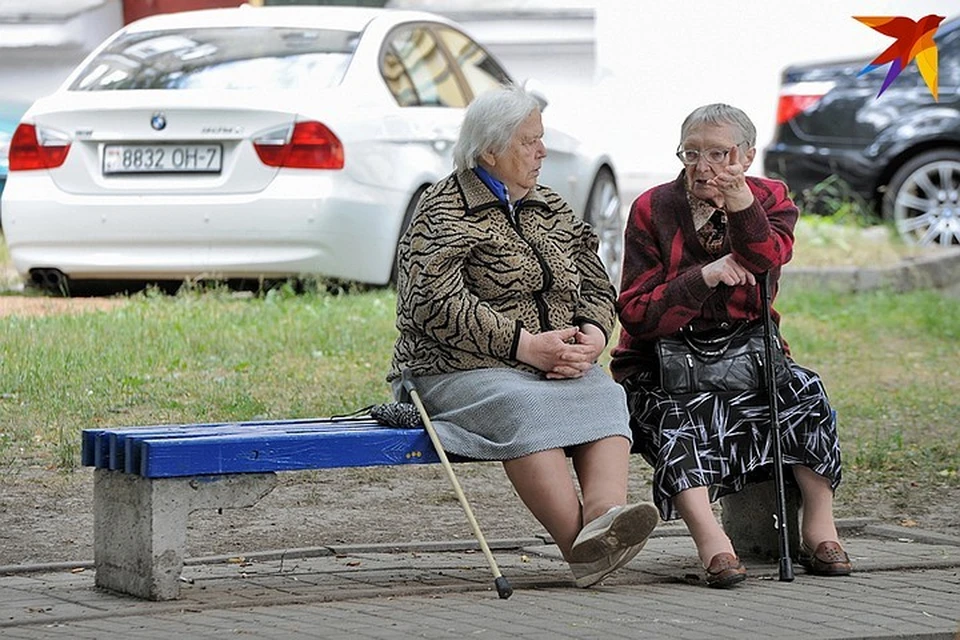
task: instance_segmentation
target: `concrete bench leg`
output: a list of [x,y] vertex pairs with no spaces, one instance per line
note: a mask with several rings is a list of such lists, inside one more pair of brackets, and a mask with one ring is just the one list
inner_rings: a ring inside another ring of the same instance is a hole
[[151,600],[169,600],[178,598],[186,544],[187,517],[194,510],[209,508],[232,508],[253,506],[277,484],[274,473],[151,479],[111,470],[97,469],[94,475],[94,556],[97,586]]
[[[721,519],[725,531],[733,543],[738,555],[766,559],[779,559],[779,537],[774,516],[777,512],[775,482],[770,480],[764,482],[749,484],[737,493],[721,498]],[[786,509],[789,547],[791,556],[796,557],[799,547],[799,510],[801,501],[798,488],[788,484],[786,488]]]

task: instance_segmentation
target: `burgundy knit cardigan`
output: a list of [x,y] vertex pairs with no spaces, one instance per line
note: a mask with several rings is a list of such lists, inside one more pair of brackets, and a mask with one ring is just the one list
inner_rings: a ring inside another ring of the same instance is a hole
[[[617,380],[654,368],[653,343],[656,338],[672,334],[688,324],[699,330],[714,327],[726,322],[760,318],[760,293],[757,287],[719,285],[711,290],[701,275],[701,268],[719,257],[710,255],[702,246],[697,236],[682,174],[677,179],[644,192],[633,203],[625,234],[624,266],[617,308],[622,329],[619,342],[612,352],[611,372]],[[783,182],[747,176],[747,184],[756,199],[746,210],[727,213],[727,234],[721,254],[732,253],[740,264],[755,274],[769,271],[772,299],[776,296],[781,266],[792,258],[793,232],[799,213]],[[773,311],[774,321],[779,323],[779,315]]]

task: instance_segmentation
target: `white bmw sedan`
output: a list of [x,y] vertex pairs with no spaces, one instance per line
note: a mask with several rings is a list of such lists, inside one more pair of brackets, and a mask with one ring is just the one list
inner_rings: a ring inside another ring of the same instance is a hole
[[[427,13],[347,7],[242,7],[153,16],[123,27],[88,56],[54,94],[34,102],[10,141],[10,175],[2,197],[2,225],[13,265],[27,283],[60,293],[76,293],[93,282],[199,279],[267,279],[313,277],[382,285],[392,281],[397,242],[423,190],[452,170],[452,149],[466,105],[478,94],[513,79],[489,53],[452,21]],[[550,126],[547,114],[547,158],[539,180],[559,191],[602,237],[601,255],[615,279],[619,267],[622,227],[616,177],[610,158]]]

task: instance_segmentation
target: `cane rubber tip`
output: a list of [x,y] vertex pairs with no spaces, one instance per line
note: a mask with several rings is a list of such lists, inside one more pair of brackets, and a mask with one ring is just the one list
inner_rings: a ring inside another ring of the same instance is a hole
[[779,581],[788,582],[792,582],[794,579],[794,574],[791,559],[789,557],[781,559],[779,570]]
[[513,594],[513,590],[506,578],[502,576],[495,578],[495,585],[500,599],[507,599]]

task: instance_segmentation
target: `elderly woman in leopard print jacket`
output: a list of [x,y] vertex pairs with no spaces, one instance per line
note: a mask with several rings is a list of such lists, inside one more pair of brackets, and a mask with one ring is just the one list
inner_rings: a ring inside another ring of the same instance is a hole
[[[615,324],[615,293],[597,254],[598,238],[555,191],[536,182],[546,153],[539,101],[519,87],[506,87],[479,96],[468,108],[454,154],[455,172],[425,192],[398,249],[397,339],[389,378],[398,399],[405,400],[400,378],[406,369],[412,376],[445,450],[472,459],[500,461],[523,502],[551,535],[570,566],[577,586],[589,587],[636,556],[659,519],[651,503],[627,504],[628,457],[632,440],[624,392],[597,363]],[[581,493],[568,469],[567,456],[571,457]]]

